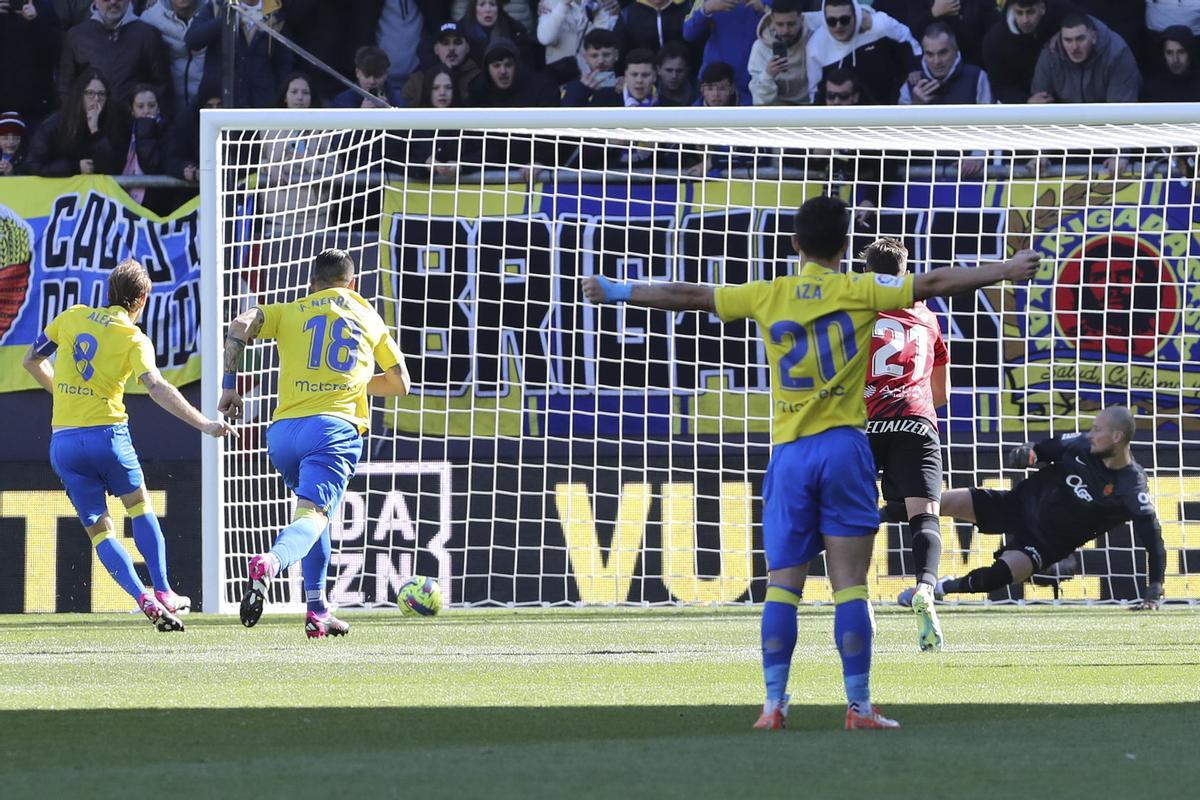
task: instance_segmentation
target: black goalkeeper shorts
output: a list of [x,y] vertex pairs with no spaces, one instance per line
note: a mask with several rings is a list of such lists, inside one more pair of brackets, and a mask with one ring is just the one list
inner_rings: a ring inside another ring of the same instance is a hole
[[914,497],[940,501],[943,478],[941,448],[937,427],[927,420],[917,417],[903,417],[892,419],[869,420],[866,429],[878,471],[882,473],[881,487],[884,500],[901,501],[909,497]]
[[1011,491],[971,488],[971,493],[977,528],[981,533],[1004,534],[1004,544],[993,553],[997,560],[1004,551],[1017,551],[1025,553],[1034,563],[1035,573],[1051,566],[1074,552],[1078,547],[1071,542],[1057,541],[1052,537],[1030,529],[1021,517],[1021,509],[1011,500]]

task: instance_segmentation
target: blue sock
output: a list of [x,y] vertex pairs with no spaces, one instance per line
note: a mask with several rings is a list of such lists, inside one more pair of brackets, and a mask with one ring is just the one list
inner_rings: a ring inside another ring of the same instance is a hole
[[133,537],[137,548],[144,560],[156,591],[170,591],[170,586],[168,581],[164,539],[159,522],[154,512],[146,507],[146,502],[130,508],[128,512],[132,519]]
[[303,580],[307,605],[307,610],[322,615],[329,610],[325,598],[325,588],[331,554],[331,545],[330,528],[328,524],[317,541],[301,561]]
[[785,697],[793,652],[797,638],[797,606],[800,599],[800,591],[777,585],[768,585],[761,623],[761,634],[763,669],[767,700],[780,700]]
[[873,626],[868,598],[868,591],[866,585],[858,585],[834,592],[835,610],[834,634],[836,645],[841,656],[847,700],[862,709],[870,709],[869,677],[873,634]]
[[93,539],[93,545],[100,560],[113,578],[136,602],[146,591],[145,587],[136,573],[133,561],[123,546],[116,540],[115,536],[105,533]]
[[328,524],[320,513],[312,509],[297,509],[293,522],[282,530],[269,553],[278,560],[280,574],[310,551],[321,535],[323,530]]

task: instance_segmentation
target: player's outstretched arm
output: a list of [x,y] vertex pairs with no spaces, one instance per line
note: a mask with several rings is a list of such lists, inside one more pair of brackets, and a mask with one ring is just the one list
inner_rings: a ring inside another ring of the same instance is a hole
[[139,379],[146,387],[151,398],[161,407],[170,413],[203,433],[217,438],[227,435],[236,435],[235,431],[224,421],[210,420],[190,404],[174,386],[168,382],[156,371],[142,373]]
[[1147,590],[1141,601],[1131,608],[1136,611],[1158,610],[1163,600],[1165,573],[1167,554],[1161,531],[1161,526],[1155,512],[1133,518],[1132,523],[1135,540],[1147,551]]
[[1006,261],[981,265],[973,269],[951,268],[941,268],[915,276],[913,285],[914,299],[921,300],[936,296],[946,296],[974,290],[1005,281],[1028,281],[1034,276],[1042,257],[1034,250],[1022,250]]
[[402,397],[407,395],[411,387],[411,379],[405,364],[403,361],[380,374],[374,375],[367,384],[367,395],[386,397],[389,396]]
[[45,390],[53,394],[53,368],[48,360],[48,356],[38,351],[36,343],[30,346],[23,358],[22,365]]
[[254,307],[240,314],[229,324],[224,349],[224,371],[222,383],[222,392],[218,405],[218,411],[230,419],[241,418],[243,407],[242,399],[237,390],[236,380],[243,352],[250,341],[256,336],[263,326],[265,318],[261,309]]
[[650,284],[613,281],[601,276],[588,276],[583,279],[583,294],[588,301],[595,304],[624,302],[638,306],[663,310],[680,311],[694,310],[712,312],[716,311],[714,290],[712,286],[678,282],[674,283]]

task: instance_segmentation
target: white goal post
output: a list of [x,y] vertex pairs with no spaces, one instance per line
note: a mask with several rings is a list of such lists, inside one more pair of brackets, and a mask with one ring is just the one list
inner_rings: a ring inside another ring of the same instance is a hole
[[[380,311],[407,355],[415,392],[400,401],[376,401],[363,462],[331,527],[335,555],[326,587],[338,607],[393,607],[396,587],[411,573],[438,576],[448,605],[758,603],[765,593],[759,489],[770,446],[768,377],[754,324],[721,325],[713,316],[588,306],[580,297],[579,280],[589,274],[648,281],[738,282],[784,274],[796,265],[788,242],[793,211],[807,197],[832,191],[854,207],[853,254],[878,235],[904,240],[916,272],[940,266],[968,268],[1032,245],[1046,256],[1034,282],[931,303],[950,348],[951,398],[942,419],[946,485],[1003,487],[1020,476],[1002,467],[1002,452],[1014,443],[1086,428],[1098,407],[1117,401],[1137,407],[1135,455],[1147,469],[1167,545],[1167,599],[1200,600],[1200,214],[1195,179],[1200,142],[1200,105],[676,109],[208,110],[201,113],[202,404],[215,417],[225,324],[244,307],[301,296],[312,256],[325,246],[347,248],[359,266],[359,289]],[[288,494],[267,459],[264,436],[276,395],[273,343],[248,347],[241,380],[248,411],[237,440],[205,440],[203,455],[203,610],[229,614],[237,606],[247,557],[265,549],[292,513]],[[1109,532],[1031,586],[992,597],[992,601],[1122,602],[1138,598],[1145,581],[1144,555],[1126,526]],[[870,583],[873,599],[888,602],[913,579],[906,531],[891,525],[878,536]],[[989,561],[999,539],[943,519],[942,573],[956,574]],[[302,608],[298,566],[272,589],[270,610]],[[828,601],[826,581],[812,580],[805,600]]]

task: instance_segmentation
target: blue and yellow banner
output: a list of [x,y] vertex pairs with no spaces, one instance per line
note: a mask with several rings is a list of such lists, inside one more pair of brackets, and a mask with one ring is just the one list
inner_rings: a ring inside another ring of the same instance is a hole
[[[200,315],[200,267],[197,243],[199,202],[196,198],[167,216],[159,216],[132,201],[126,192],[109,176],[77,176],[69,179],[5,178],[0,182],[0,393],[38,388],[19,363],[28,347],[55,315],[73,304],[99,305],[105,301],[107,276],[113,267],[128,256],[138,259],[146,268],[152,281],[152,293],[139,324],[154,345],[159,369],[168,381],[180,386],[201,377],[197,335]],[[141,386],[130,385],[130,392],[145,392]]]

